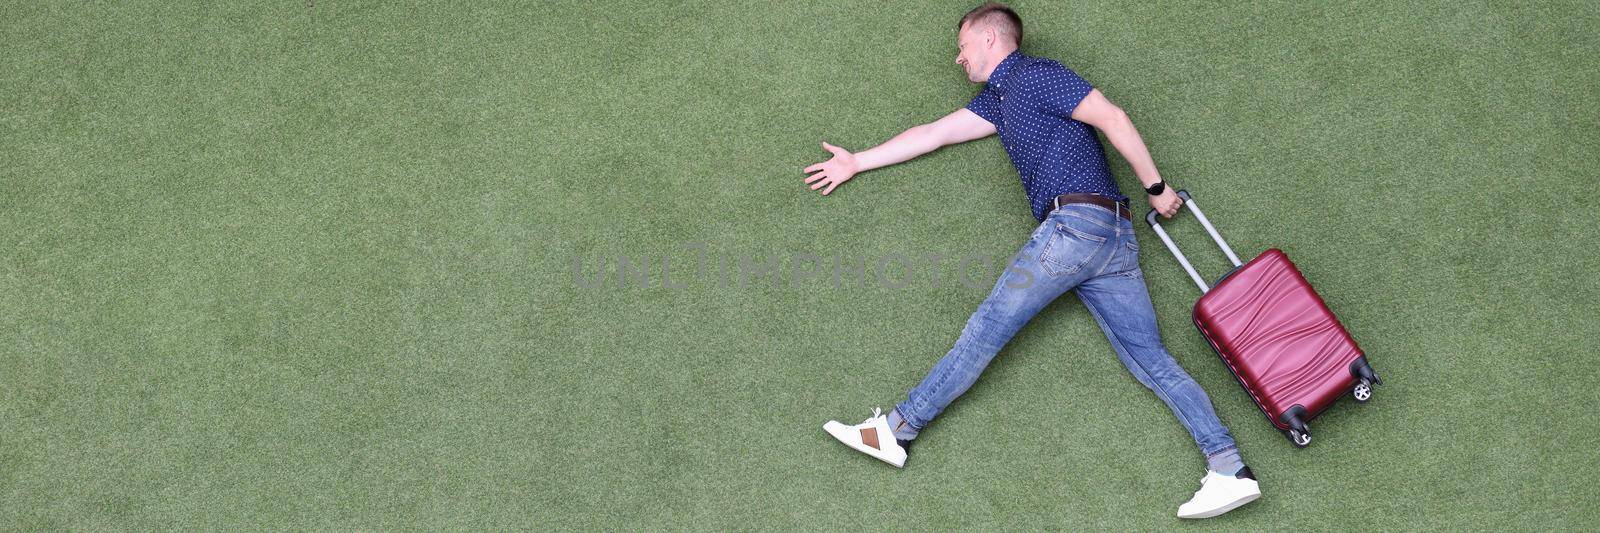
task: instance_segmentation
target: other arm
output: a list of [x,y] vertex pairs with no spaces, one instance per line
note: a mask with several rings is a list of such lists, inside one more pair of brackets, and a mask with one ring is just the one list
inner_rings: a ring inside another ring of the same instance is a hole
[[904,162],[947,145],[978,139],[996,133],[994,125],[964,107],[934,122],[912,127],[877,146],[858,153],[853,153],[823,141],[822,147],[834,155],[830,160],[805,167],[804,172],[810,174],[805,180],[812,190],[823,188],[822,194],[827,195],[836,187],[860,172]]

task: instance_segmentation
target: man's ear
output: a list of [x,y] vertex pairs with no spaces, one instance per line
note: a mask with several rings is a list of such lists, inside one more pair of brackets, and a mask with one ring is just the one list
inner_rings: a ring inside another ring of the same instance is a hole
[[997,33],[992,25],[984,28],[983,33],[985,40],[985,48],[992,48],[998,41]]

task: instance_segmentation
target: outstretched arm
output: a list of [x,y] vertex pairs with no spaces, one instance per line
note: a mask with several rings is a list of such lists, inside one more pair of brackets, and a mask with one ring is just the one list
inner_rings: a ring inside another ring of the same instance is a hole
[[856,154],[823,141],[822,147],[835,156],[827,161],[806,167],[803,172],[810,174],[805,180],[813,191],[824,187],[822,194],[827,195],[836,187],[860,172],[899,163],[927,153],[946,145],[961,143],[994,134],[995,126],[964,107],[934,122],[912,127],[875,147]]

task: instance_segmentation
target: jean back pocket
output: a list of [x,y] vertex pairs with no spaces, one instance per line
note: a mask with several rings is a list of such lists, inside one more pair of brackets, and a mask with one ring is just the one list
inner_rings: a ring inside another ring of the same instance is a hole
[[1071,219],[1075,217],[1064,217],[1068,220],[1056,221],[1048,241],[1045,245],[1040,257],[1040,265],[1051,277],[1078,273],[1098,253],[1108,240],[1106,236],[1097,234],[1100,225],[1087,221]]

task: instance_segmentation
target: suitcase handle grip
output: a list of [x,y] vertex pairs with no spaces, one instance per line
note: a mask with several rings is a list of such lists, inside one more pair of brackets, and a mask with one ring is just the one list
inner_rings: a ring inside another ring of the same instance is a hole
[[[1151,209],[1144,218],[1147,222],[1193,280],[1200,288],[1203,293],[1209,292],[1210,288],[1170,237],[1157,221],[1156,217],[1158,213],[1155,209]],[[1223,251],[1235,267],[1242,266],[1241,262],[1219,233],[1204,215],[1189,193],[1185,190],[1178,190],[1177,194],[1183,202],[1195,216],[1201,223],[1211,237]]]
[[[1153,227],[1159,225],[1157,219],[1158,211],[1152,207],[1147,213],[1145,219],[1149,225]],[[1176,193],[1184,203],[1192,202],[1192,196],[1185,190],[1178,190]],[[1182,204],[1180,204],[1180,209],[1181,211]]]

